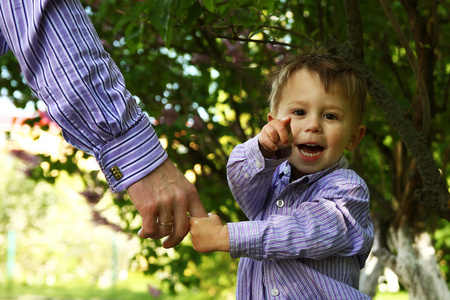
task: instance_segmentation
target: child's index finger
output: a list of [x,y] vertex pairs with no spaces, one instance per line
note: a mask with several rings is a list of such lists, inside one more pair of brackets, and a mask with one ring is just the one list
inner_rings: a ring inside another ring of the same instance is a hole
[[[287,133],[287,135],[286,137],[283,133],[283,136],[280,136],[281,141],[283,146],[288,146],[289,145],[293,142],[293,137],[291,132],[291,128],[290,124],[292,119],[288,116],[284,117],[279,120],[282,125],[283,125]],[[285,147],[281,147],[283,148]]]
[[291,131],[290,125],[291,119],[291,117],[287,116],[280,119],[280,122],[285,126],[288,131],[289,134]]

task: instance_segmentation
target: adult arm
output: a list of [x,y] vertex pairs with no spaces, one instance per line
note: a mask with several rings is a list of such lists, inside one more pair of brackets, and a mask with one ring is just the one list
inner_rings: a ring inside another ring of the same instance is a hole
[[[127,189],[133,202],[143,218],[143,226],[140,232],[141,237],[159,238],[171,234],[163,246],[172,247],[179,243],[188,232],[187,210],[194,216],[207,216],[195,189],[169,160],[147,117],[142,112],[132,96],[125,86],[123,77],[116,65],[102,46],[90,20],[79,1],[71,0],[60,1],[52,0],[33,1],[0,0],[0,28],[2,37],[0,43],[2,54],[10,49],[18,60],[27,84],[36,95],[47,104],[49,116],[61,127],[65,139],[74,146],[95,156],[112,191],[119,192]],[[161,222],[170,222],[173,215],[174,227],[157,225],[158,215]]]

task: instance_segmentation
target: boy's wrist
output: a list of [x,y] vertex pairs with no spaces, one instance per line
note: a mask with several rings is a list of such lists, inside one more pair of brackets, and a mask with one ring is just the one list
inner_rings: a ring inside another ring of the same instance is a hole
[[267,150],[261,143],[262,142],[258,141],[258,144],[260,151],[264,158],[271,158],[275,152],[271,150]]
[[230,250],[230,242],[229,237],[228,226],[226,225],[224,225],[221,230],[219,235],[218,244],[218,251],[227,252],[231,251]]

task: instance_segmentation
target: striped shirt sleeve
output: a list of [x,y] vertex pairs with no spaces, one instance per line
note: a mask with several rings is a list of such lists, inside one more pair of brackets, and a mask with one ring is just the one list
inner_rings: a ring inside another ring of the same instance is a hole
[[[373,240],[373,231],[363,216],[359,223],[357,219],[362,210],[367,210],[368,203],[360,200],[356,194],[365,192],[359,187],[343,190],[343,193],[328,194],[325,198],[318,197],[302,203],[298,208],[294,209],[286,215],[278,214],[272,214],[267,219],[233,223],[228,224],[230,239],[230,256],[235,257],[248,257],[255,260],[276,259],[286,259],[307,258],[317,260],[333,255],[343,257],[356,256],[362,268]],[[333,196],[339,197],[346,192],[346,199],[331,201]]]
[[47,104],[50,117],[61,127],[66,140],[74,146],[95,156],[104,174],[109,185],[114,192],[120,192],[158,167],[167,157],[147,117],[141,110],[130,93],[126,88],[123,77],[117,66],[104,49],[90,20],[78,0],[0,0],[0,49],[3,53],[10,49],[18,60],[27,84],[36,95]]
[[[277,159],[265,159],[259,148],[259,135],[242,144],[238,145],[234,148],[227,164],[227,177],[230,188],[236,200],[247,217],[252,221],[259,214],[264,206],[270,191],[273,174],[278,166],[285,161],[289,157],[290,153],[286,154],[281,158]],[[258,199],[258,201],[252,201],[252,199]]]

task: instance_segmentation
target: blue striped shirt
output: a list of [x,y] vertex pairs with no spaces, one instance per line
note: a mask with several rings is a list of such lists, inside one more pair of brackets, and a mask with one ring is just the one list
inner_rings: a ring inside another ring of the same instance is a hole
[[291,170],[287,158],[292,150],[277,151],[282,157],[278,159],[264,159],[259,149],[258,136],[234,148],[229,160],[227,170],[229,184],[234,196],[250,221],[229,223],[230,255],[234,258],[240,258],[236,294],[237,299],[366,299],[370,298],[358,290],[360,270],[364,265],[373,243],[373,225],[370,218],[369,193],[365,182],[353,171],[348,169],[348,163],[344,156],[333,166],[320,172],[308,175],[290,183]]
[[165,160],[167,156],[147,116],[143,113],[126,87],[121,72],[105,50],[89,18],[78,0],[0,0],[0,56],[11,50],[18,60],[27,84],[36,95],[47,104],[49,116],[61,127],[65,139],[74,146],[95,156],[113,192],[120,192],[152,171]]

